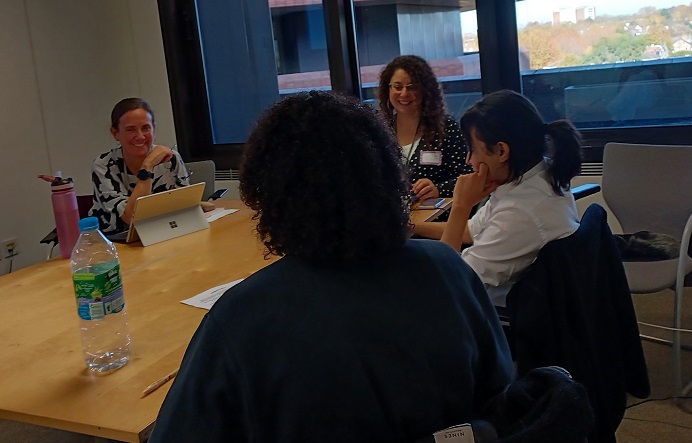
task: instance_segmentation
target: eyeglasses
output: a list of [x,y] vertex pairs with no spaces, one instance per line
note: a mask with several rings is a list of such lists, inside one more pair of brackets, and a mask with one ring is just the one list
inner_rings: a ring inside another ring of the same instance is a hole
[[397,92],[401,92],[405,89],[409,92],[415,92],[419,89],[417,85],[412,83],[405,85],[401,83],[395,82],[396,83],[391,83],[389,84],[390,88],[391,88]]

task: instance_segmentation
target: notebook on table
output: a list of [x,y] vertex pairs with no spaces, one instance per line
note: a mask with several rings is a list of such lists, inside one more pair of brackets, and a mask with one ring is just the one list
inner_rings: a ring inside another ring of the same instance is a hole
[[[204,189],[205,183],[196,184],[154,194],[143,196],[137,199],[131,223],[125,241],[129,243],[140,240],[143,246],[147,246],[156,243],[208,228],[209,224],[200,205]],[[109,237],[115,241],[119,240]]]

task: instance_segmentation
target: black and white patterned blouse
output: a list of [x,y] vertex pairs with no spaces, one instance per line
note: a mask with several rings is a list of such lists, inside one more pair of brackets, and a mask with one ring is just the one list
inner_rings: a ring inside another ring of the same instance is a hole
[[[445,119],[445,126],[446,134],[440,145],[440,135],[436,134],[431,144],[426,144],[423,140],[416,146],[415,151],[408,162],[411,184],[422,178],[429,178],[438,189],[441,197],[452,197],[457,177],[462,174],[473,172],[472,166],[466,164],[466,148],[459,125],[451,116],[447,115]],[[442,152],[441,165],[420,165],[420,152],[424,150],[438,150]]]
[[[92,163],[93,205],[89,212],[90,216],[99,217],[101,231],[105,233],[121,232],[130,228],[122,219],[128,198],[134,189],[138,180],[135,174],[126,167],[121,147],[119,147],[102,154]],[[154,176],[152,184],[152,194],[177,188],[189,184],[188,174],[178,151],[172,151],[174,155],[169,161],[155,166],[153,170]]]

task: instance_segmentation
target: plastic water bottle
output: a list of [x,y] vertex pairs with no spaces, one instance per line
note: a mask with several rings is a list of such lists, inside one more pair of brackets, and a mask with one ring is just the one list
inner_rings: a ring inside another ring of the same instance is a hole
[[78,226],[79,218],[78,206],[72,178],[61,178],[61,171],[56,171],[55,177],[47,176],[39,176],[51,182],[52,198],[52,203],[56,226],[58,241],[62,258],[70,258],[74,246],[80,234]]
[[71,256],[71,267],[80,325],[83,355],[87,366],[92,372],[105,373],[118,369],[128,362],[130,354],[130,339],[126,315],[124,293],[120,273],[120,266],[116,248],[99,230],[99,220],[95,217],[88,217],[79,221],[80,234]]

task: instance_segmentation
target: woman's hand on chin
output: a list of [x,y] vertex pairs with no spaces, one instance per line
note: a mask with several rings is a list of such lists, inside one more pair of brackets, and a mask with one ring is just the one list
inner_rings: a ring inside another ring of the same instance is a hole
[[478,167],[478,171],[474,171],[473,173],[460,175],[457,180],[454,190],[454,205],[462,205],[471,207],[477,204],[497,189],[499,183],[495,181],[488,181],[489,175],[489,169],[486,163],[480,163]]

